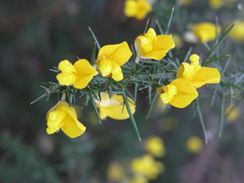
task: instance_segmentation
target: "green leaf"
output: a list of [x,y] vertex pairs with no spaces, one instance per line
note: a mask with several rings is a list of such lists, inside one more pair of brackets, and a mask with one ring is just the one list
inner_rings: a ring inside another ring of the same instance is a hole
[[125,90],[122,86],[122,94],[124,101],[126,107],[130,117],[131,122],[137,134],[139,141],[141,141],[141,139],[137,126],[136,122],[132,113],[130,109],[129,103],[125,92]]

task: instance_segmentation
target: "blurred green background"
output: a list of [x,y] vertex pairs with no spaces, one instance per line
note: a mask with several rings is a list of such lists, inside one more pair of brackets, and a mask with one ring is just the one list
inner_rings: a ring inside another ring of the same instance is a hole
[[[124,0],[55,0],[51,1],[39,0],[27,0],[21,1],[0,1],[0,100],[0,182],[13,183],[38,182],[93,183],[114,182],[107,179],[107,169],[109,164],[114,161],[121,162],[128,162],[144,153],[143,146],[144,139],[153,136],[160,136],[164,141],[167,153],[164,157],[157,159],[165,165],[165,170],[157,179],[150,182],[185,183],[244,183],[244,156],[243,116],[239,116],[234,122],[226,121],[222,138],[217,137],[219,126],[219,108],[210,108],[210,101],[202,99],[201,104],[206,124],[209,143],[205,144],[200,122],[192,107],[181,109],[160,110],[156,108],[149,120],[144,118],[149,106],[145,92],[140,94],[137,101],[137,110],[135,118],[143,140],[139,142],[135,132],[129,120],[119,121],[108,119],[100,125],[91,107],[83,108],[82,101],[77,103],[77,110],[81,112],[79,119],[87,128],[87,132],[79,138],[73,139],[68,138],[61,132],[50,136],[46,134],[46,123],[45,118],[47,111],[59,100],[54,96],[50,96],[48,103],[45,99],[31,105],[29,104],[44,92],[39,86],[48,81],[56,82],[55,73],[49,71],[62,60],[67,59],[73,62],[78,58],[90,59],[94,40],[89,31],[88,26],[92,29],[101,45],[120,43],[125,40],[132,46],[136,36],[144,31],[147,20],[151,15],[151,24],[155,25],[156,18],[163,28],[167,23],[174,1],[158,1],[154,11],[145,19],[140,21],[132,18],[126,18],[123,12]],[[182,6],[177,3],[170,33],[178,34],[182,39],[190,23],[205,21],[216,22],[216,16],[221,24],[230,23],[244,9],[236,8],[244,3],[236,0],[231,6],[226,6],[216,10],[210,9],[208,1],[194,1],[188,6]],[[228,39],[223,43],[223,51],[242,61],[239,67],[243,68],[244,55],[242,51],[244,47],[243,43],[235,43]],[[187,139],[195,135],[202,139],[203,147],[200,152],[194,154],[187,149],[186,145]],[[177,49],[178,56],[184,55],[191,47],[197,52],[204,50],[202,45],[183,41],[183,46]],[[217,100],[216,106],[220,105]]]

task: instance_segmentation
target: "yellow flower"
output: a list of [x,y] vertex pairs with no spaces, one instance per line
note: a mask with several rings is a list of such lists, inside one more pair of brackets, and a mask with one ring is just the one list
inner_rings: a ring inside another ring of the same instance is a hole
[[154,136],[156,137],[151,137],[146,140],[145,143],[145,150],[149,153],[156,157],[163,157],[165,155],[166,151],[163,140],[161,138]]
[[[109,97],[108,93],[102,92],[101,95],[101,101],[96,101],[97,106],[98,106],[101,119],[105,119],[107,116],[114,119],[119,120],[121,120],[126,119],[130,117],[128,112],[124,103],[124,100],[122,95],[113,94],[111,98]],[[133,115],[135,112],[135,106],[133,101],[131,98],[127,97],[131,112],[132,112]]]
[[179,0],[180,4],[184,5],[182,6],[187,6],[191,4],[193,0]]
[[168,104],[168,103],[175,107],[179,108],[183,108],[189,105],[194,99],[198,97],[198,93],[195,88],[191,82],[185,79],[181,78],[174,80],[169,84],[165,86],[163,86],[157,89],[157,91],[160,95],[161,99],[162,99],[163,103]]
[[190,56],[190,63],[182,63],[178,69],[176,77],[179,78],[183,78],[188,80],[192,82],[193,85],[197,88],[198,88],[206,84],[211,83],[211,84],[220,82],[220,74],[217,68],[201,67],[199,64],[199,56],[195,54],[194,54]]
[[112,76],[112,77],[115,81],[119,81],[123,79],[123,74],[120,66],[124,65],[130,58],[132,55],[132,53],[127,43],[128,42],[123,42],[119,44],[109,45],[103,46],[99,51],[97,61],[98,59],[97,65],[103,77],[109,77],[111,74]]
[[152,5],[146,0],[126,0],[125,3],[125,5],[124,12],[127,17],[134,17],[139,20],[144,19],[148,13],[152,10]]
[[49,110],[46,117],[47,121],[47,126],[48,126],[46,130],[48,134],[52,134],[59,131],[60,129],[68,136],[72,138],[73,138],[77,137],[81,135],[85,132],[86,128],[83,124],[78,121],[76,112],[74,108],[70,106],[67,102],[63,101],[59,101],[56,105]]
[[152,59],[159,60],[163,58],[169,50],[175,47],[175,44],[173,40],[172,35],[159,35],[157,36],[155,31],[153,28],[149,28],[149,29],[147,32],[147,33],[137,36],[136,40],[135,41],[135,47],[137,51],[138,56],[142,58],[148,59]]
[[223,0],[209,0],[209,4],[211,8],[215,9],[219,9],[223,4]]
[[187,150],[193,153],[197,153],[201,152],[202,148],[203,148],[203,144],[202,140],[198,137],[196,136],[192,136],[194,137],[191,137],[188,139],[186,144]]
[[219,35],[221,31],[221,30],[220,26],[215,27],[217,26],[216,25],[208,22],[203,22],[201,23],[195,24],[193,27],[193,33],[196,35],[200,42],[205,43],[207,43],[208,42],[216,39],[216,31]]
[[244,30],[243,32],[244,28],[244,21],[238,21],[233,28],[229,34],[229,37],[235,41],[238,42],[244,42]]
[[164,164],[160,162],[155,160],[151,155],[147,154],[139,158],[135,158],[131,163],[131,170],[136,174],[140,175],[145,176],[151,180],[153,180],[157,178],[159,174],[163,172],[165,167],[164,168]]
[[122,165],[116,162],[112,162],[111,164],[110,162],[107,172],[107,176],[110,181],[119,181],[123,179],[125,173],[123,167],[121,166]]
[[223,6],[229,4],[236,2],[236,0],[209,0],[209,4],[212,9],[218,9]]
[[225,113],[227,117],[226,117],[229,122],[230,122],[234,121],[238,119],[240,115],[240,111],[238,107],[232,106],[228,106],[225,111]]
[[74,85],[74,87],[78,89],[82,89],[86,87],[89,83],[92,80],[93,76],[97,75],[98,73],[90,64],[86,59],[81,59],[77,61],[76,61],[74,65],[71,64],[68,60],[64,60],[59,63],[58,68],[61,71],[56,77],[60,84],[63,85],[69,86],[70,85]]

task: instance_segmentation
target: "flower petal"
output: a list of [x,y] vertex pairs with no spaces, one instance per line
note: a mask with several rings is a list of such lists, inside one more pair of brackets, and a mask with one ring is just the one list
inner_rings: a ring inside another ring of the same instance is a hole
[[78,72],[78,76],[77,80],[74,85],[75,88],[82,89],[86,87],[88,87],[87,86],[91,80],[92,80],[93,76],[97,75],[98,73],[91,65],[86,59],[79,59],[74,65]]
[[154,43],[155,45],[154,44],[155,49],[160,49],[167,50],[167,51],[175,47],[175,45],[172,35],[158,35],[157,38],[156,42]]
[[101,59],[103,60],[99,60],[97,63],[97,67],[98,65],[99,70],[101,73],[103,77],[109,76],[111,74],[112,68],[112,63],[110,59]]
[[112,77],[115,81],[119,81],[123,79],[123,75],[121,67],[117,64],[113,62],[112,63]]
[[129,47],[127,42],[125,41],[117,45],[118,46],[111,55],[113,61],[120,66],[125,64],[130,58],[132,55],[132,53]]
[[85,126],[78,121],[76,112],[74,108],[70,106],[67,102],[62,102],[60,108],[66,111],[67,113],[67,114],[63,122],[63,126],[61,128],[64,133],[68,136],[72,138],[73,138],[77,137],[81,135],[85,132],[86,128]]
[[[101,93],[101,101],[98,101],[97,104],[98,108],[99,106],[100,115],[101,119],[103,119],[107,117],[107,116],[114,119],[121,120],[126,119],[130,117],[127,110],[125,104],[124,106],[124,101],[122,96],[120,95],[113,94],[111,98],[110,99],[108,93],[103,93],[105,92]],[[130,109],[132,113],[133,115],[135,111],[135,106],[132,99],[128,97]]]
[[191,82],[185,79],[180,79],[182,78],[174,80],[170,83],[177,87],[177,93],[174,97],[170,102],[171,105],[179,108],[183,108],[189,105],[194,99],[198,97],[198,93],[195,88]]
[[98,73],[92,66],[89,62],[89,61],[85,59],[81,59],[77,61],[76,61],[74,65],[74,66],[78,72],[79,77],[80,76],[87,75],[91,75],[93,76],[98,74]]
[[210,83],[219,83],[220,81],[220,74],[218,69],[217,68],[201,67],[201,68],[196,74],[193,80],[192,81],[193,85],[197,88],[198,88],[205,84]]

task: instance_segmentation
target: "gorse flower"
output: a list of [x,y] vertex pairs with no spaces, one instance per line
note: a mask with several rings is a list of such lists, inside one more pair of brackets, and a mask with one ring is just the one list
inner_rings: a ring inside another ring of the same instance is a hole
[[194,86],[194,87],[198,88],[206,84],[211,83],[219,83],[220,81],[220,74],[217,68],[201,67],[199,64],[199,56],[195,54],[194,54],[190,56],[190,63],[182,63],[178,69],[176,77],[179,78],[183,78],[189,80]]
[[231,106],[227,106],[225,112],[226,117],[227,121],[232,122],[236,120],[240,117],[240,111],[238,107],[230,105]]
[[136,40],[135,41],[135,48],[139,57],[141,58],[150,59],[161,60],[166,54],[169,50],[175,47],[175,44],[173,40],[172,35],[156,35],[156,33],[154,29],[153,28],[149,28],[147,32],[147,33],[137,36]]
[[203,43],[207,43],[208,42],[216,39],[216,33],[219,34],[220,34],[221,30],[220,26],[216,26],[215,24],[208,22],[204,22],[200,23],[193,25],[193,32],[199,40],[199,41]]
[[74,87],[78,89],[82,89],[86,87],[89,83],[92,80],[93,76],[97,75],[98,73],[90,64],[86,59],[81,59],[77,61],[76,61],[74,65],[69,62],[68,60],[64,60],[59,63],[58,68],[61,71],[56,77],[60,84],[63,85],[69,86],[70,85],[74,85]]
[[109,45],[103,46],[99,51],[97,61],[98,59],[97,63],[96,63],[103,77],[108,77],[112,76],[112,77],[115,81],[119,81],[123,79],[123,75],[122,70],[120,66],[124,65],[130,58],[132,55],[132,53],[129,47],[127,42],[123,42],[119,44]]
[[163,86],[157,89],[158,94],[159,93],[162,100],[164,104],[170,104],[175,107],[179,108],[183,108],[189,105],[194,99],[198,97],[198,93],[195,88],[193,84],[188,80],[186,79],[180,78],[174,80],[169,84],[165,86]]
[[60,129],[68,136],[72,138],[73,138],[77,137],[81,135],[85,132],[86,128],[83,124],[78,121],[76,112],[74,108],[70,106],[67,102],[63,101],[59,101],[56,105],[49,110],[46,117],[47,121],[47,126],[48,126],[46,130],[48,134],[52,134],[59,131]]
[[243,32],[244,28],[244,21],[238,21],[233,28],[229,34],[229,37],[233,40],[237,42],[244,42],[244,30]]
[[144,146],[145,150],[149,153],[156,157],[163,157],[165,155],[166,151],[163,140],[161,138],[154,136],[156,137],[151,137],[146,140]]
[[131,163],[131,169],[134,173],[139,175],[146,176],[148,179],[153,180],[157,178],[159,174],[163,172],[164,170],[164,164],[160,162],[155,160],[151,155],[147,154],[146,154],[139,158],[135,158]]
[[[109,117],[117,120],[121,120],[126,119],[130,117],[127,109],[124,103],[124,100],[122,95],[113,94],[111,98],[110,98],[108,93],[102,92],[101,95],[101,101],[96,101],[96,103],[99,109],[99,112],[101,119],[106,119],[104,118]],[[133,101],[131,98],[127,97],[131,112],[132,112],[133,115],[135,112],[135,106]]]
[[125,172],[123,167],[121,163],[117,162],[113,162],[109,164],[107,171],[107,176],[110,181],[118,181],[122,180],[125,175]]
[[187,150],[193,153],[199,153],[203,148],[203,144],[202,140],[198,137],[197,136],[193,136],[191,137],[187,140],[186,145]]
[[124,12],[127,17],[134,17],[139,20],[144,19],[148,13],[152,10],[152,5],[146,0],[126,0],[125,3]]

